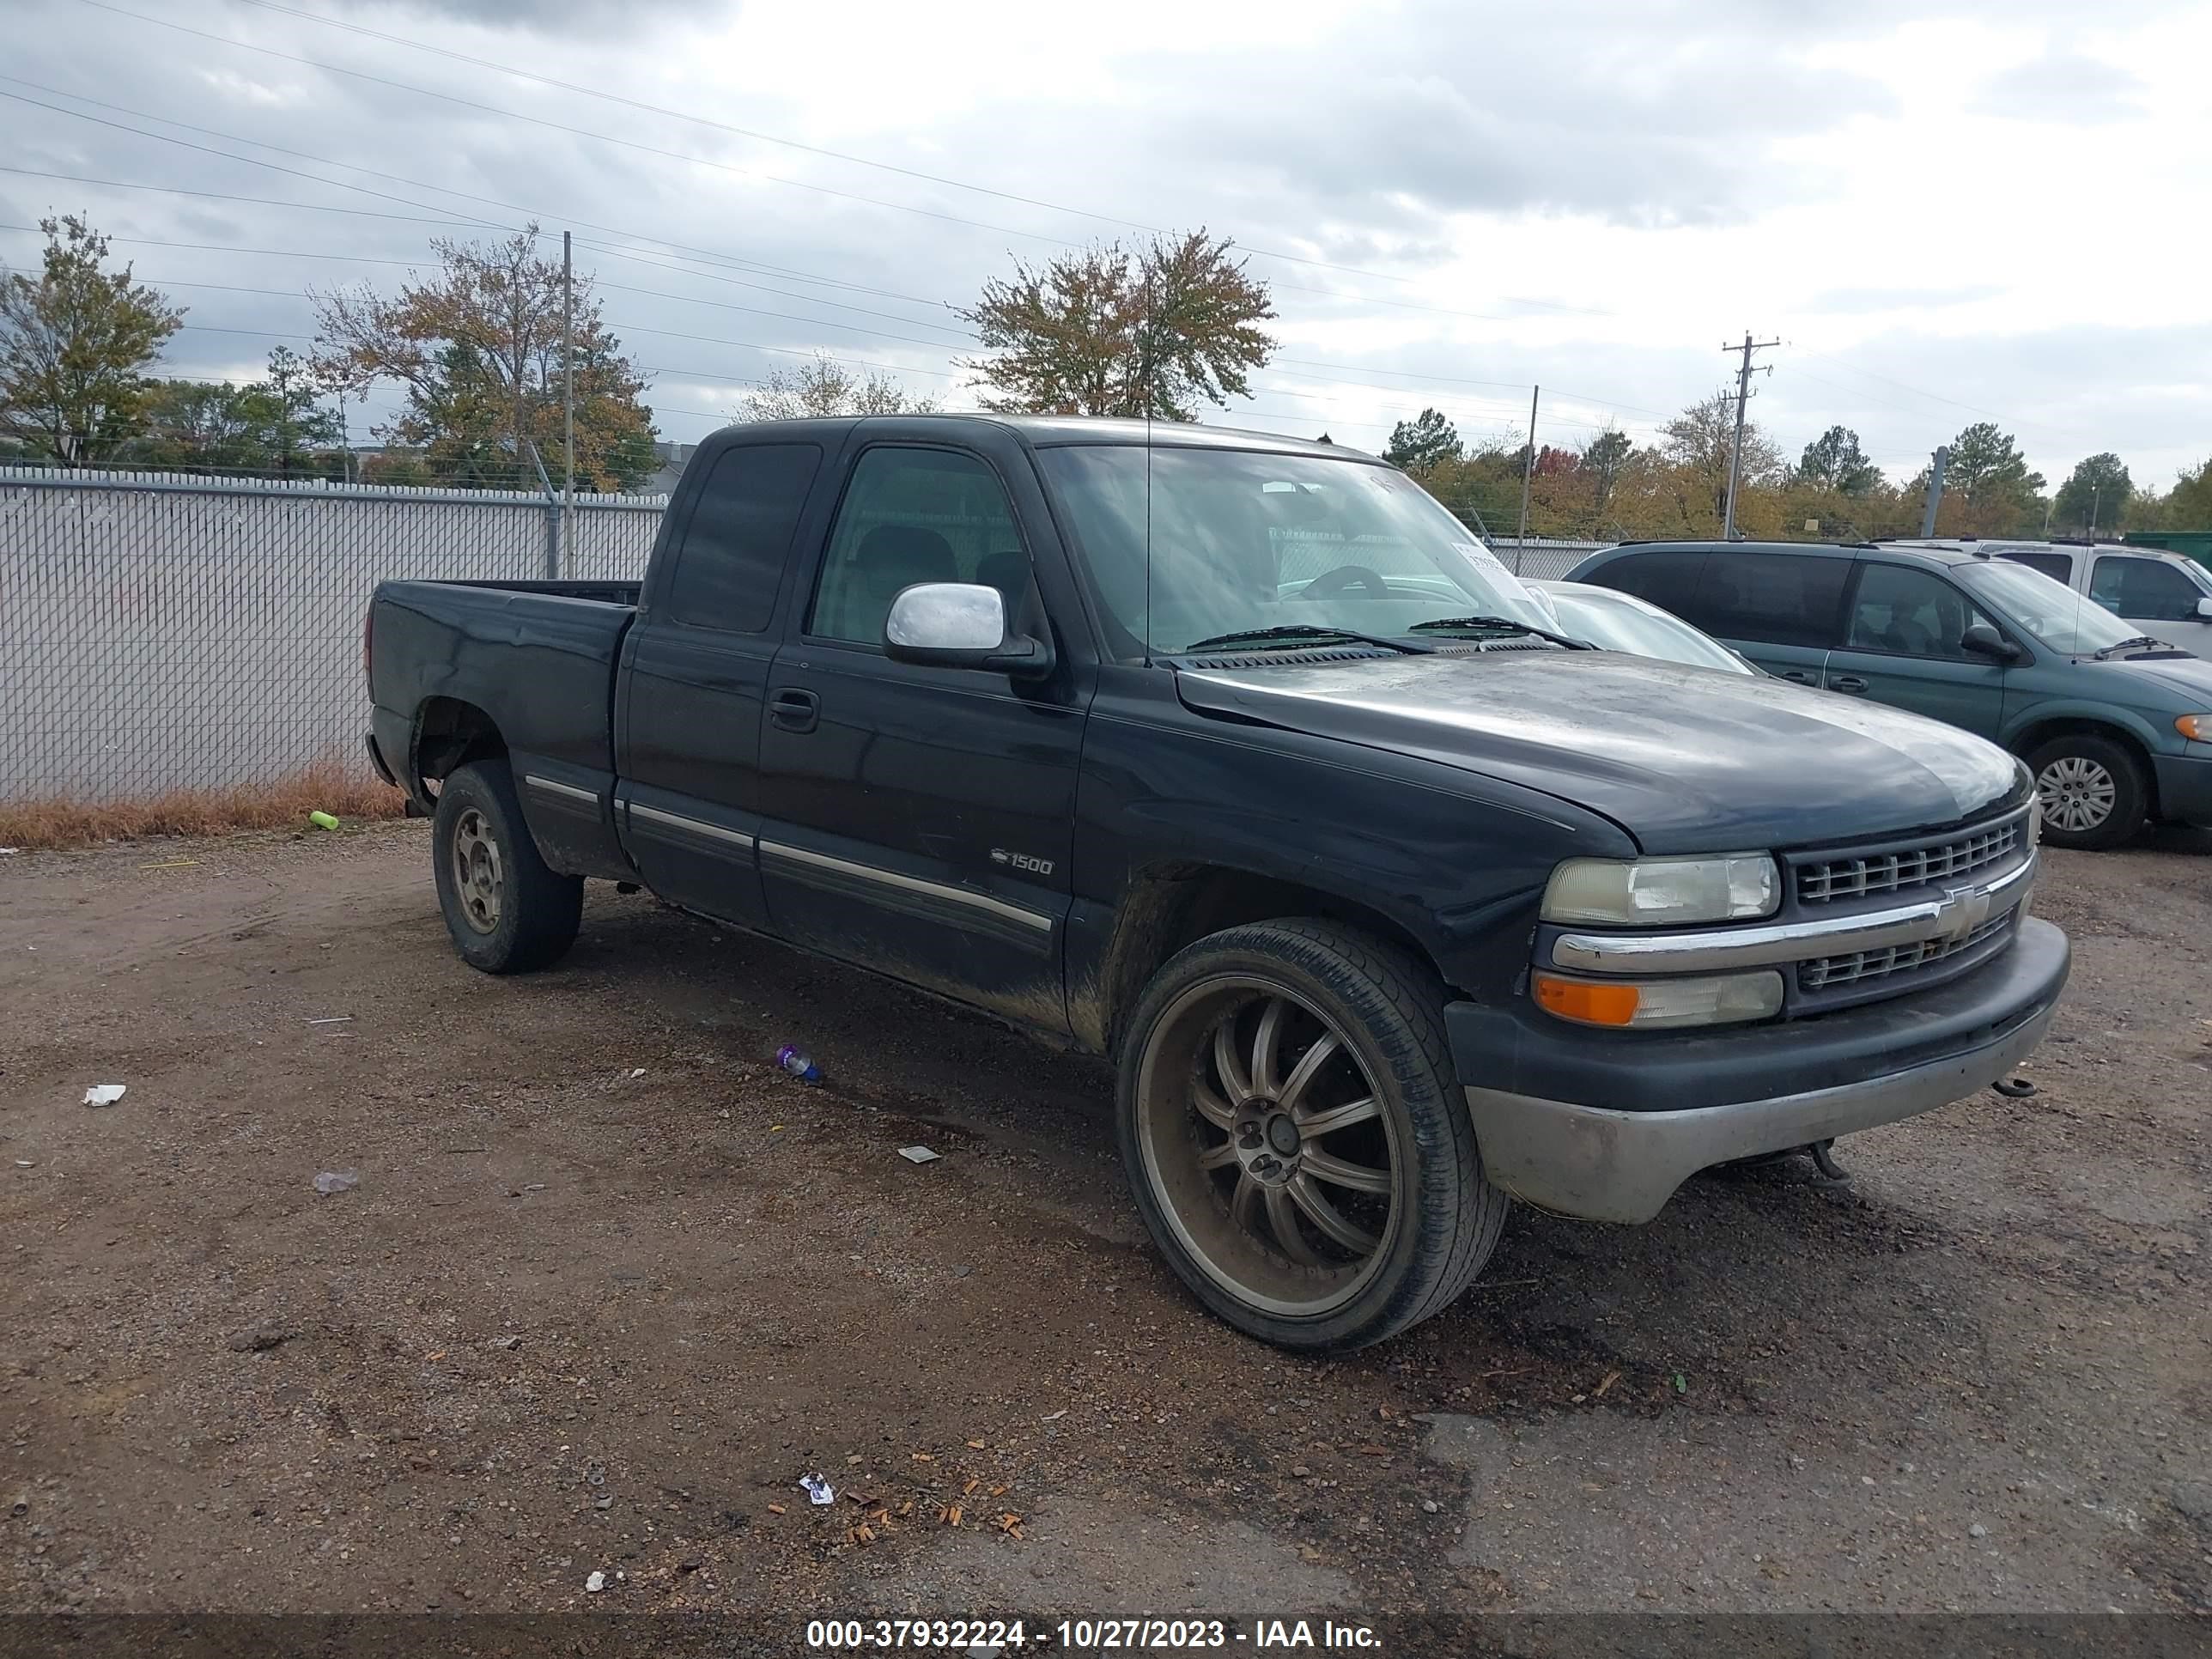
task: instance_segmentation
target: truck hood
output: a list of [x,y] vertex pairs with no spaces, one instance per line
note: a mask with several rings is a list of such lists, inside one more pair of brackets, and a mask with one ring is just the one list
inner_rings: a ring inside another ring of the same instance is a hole
[[1603,813],[1654,853],[1759,849],[1899,835],[1948,825],[2028,792],[2025,769],[1996,744],[1933,720],[1827,691],[1611,653],[1516,652],[1481,654],[1441,653],[1322,665],[1179,672],[1179,696],[1193,710],[1405,753],[1528,787]]

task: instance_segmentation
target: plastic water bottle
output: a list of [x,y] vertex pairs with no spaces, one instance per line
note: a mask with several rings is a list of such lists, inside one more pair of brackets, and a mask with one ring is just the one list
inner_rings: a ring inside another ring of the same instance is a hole
[[803,1082],[816,1083],[821,1081],[823,1074],[818,1066],[794,1045],[786,1044],[776,1054],[776,1062],[783,1071]]

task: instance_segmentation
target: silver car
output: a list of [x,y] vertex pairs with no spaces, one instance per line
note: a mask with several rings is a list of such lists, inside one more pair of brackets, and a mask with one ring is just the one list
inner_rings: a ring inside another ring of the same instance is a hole
[[1665,610],[1637,597],[1613,589],[1567,580],[1524,580],[1524,585],[1544,598],[1558,617],[1564,633],[1607,650],[1741,674],[1758,675],[1763,672],[1732,649]]

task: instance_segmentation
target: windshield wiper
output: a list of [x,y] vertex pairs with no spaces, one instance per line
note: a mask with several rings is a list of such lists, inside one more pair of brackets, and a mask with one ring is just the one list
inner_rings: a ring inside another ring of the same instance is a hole
[[[1182,648],[1176,655],[1212,647],[1296,641],[1324,643],[1331,640],[1349,640],[1370,644],[1407,654],[1431,654],[1436,648],[1421,642],[1376,635],[1331,626],[1304,624],[1282,624],[1259,629],[1231,632],[1200,640]],[[1281,648],[1295,648],[1286,644]]]
[[2147,635],[2139,635],[2128,638],[2100,648],[2092,653],[2092,660],[2104,660],[2112,653],[2135,647],[2162,647],[2166,642]]
[[1598,648],[1589,644],[1499,616],[1478,615],[1454,618],[1437,619],[1413,624],[1411,632],[1456,630],[1469,631],[1478,629],[1501,630],[1540,637],[1571,649],[1589,650]]

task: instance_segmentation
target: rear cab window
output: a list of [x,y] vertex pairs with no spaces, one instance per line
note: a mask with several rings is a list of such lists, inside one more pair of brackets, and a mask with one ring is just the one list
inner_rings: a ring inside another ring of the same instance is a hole
[[676,565],[664,603],[666,620],[731,632],[757,634],[765,630],[771,619],[793,538],[823,454],[815,444],[744,444],[724,451],[705,479],[678,545]]
[[2073,563],[2071,556],[2062,552],[2008,551],[1998,556],[2011,562],[2019,563],[2059,581],[2070,585],[2073,579]]

